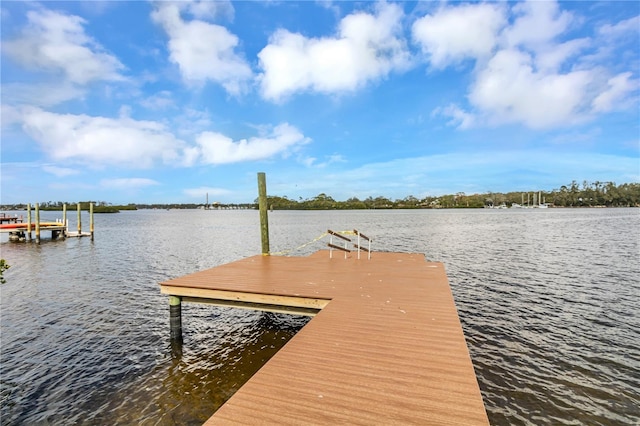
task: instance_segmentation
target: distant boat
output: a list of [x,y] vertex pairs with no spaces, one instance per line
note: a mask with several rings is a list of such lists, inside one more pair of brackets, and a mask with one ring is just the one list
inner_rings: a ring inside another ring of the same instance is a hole
[[540,208],[548,208],[548,204],[546,202],[546,198],[545,200],[544,198],[542,203],[540,203],[541,196],[541,192],[539,192],[538,195],[538,205],[537,205],[533,207]]
[[492,204],[486,205],[485,204],[484,208],[493,209],[504,209],[508,208],[505,203],[501,203],[503,204],[497,205],[497,206]]
[[[27,223],[20,222],[16,223],[6,223],[0,224],[0,230],[15,229],[25,229],[30,225]],[[43,227],[62,226],[62,224],[57,222],[40,222],[38,226]],[[36,227],[35,222],[31,222],[31,227],[34,231]]]
[[511,208],[525,208],[520,204],[516,203],[512,203]]

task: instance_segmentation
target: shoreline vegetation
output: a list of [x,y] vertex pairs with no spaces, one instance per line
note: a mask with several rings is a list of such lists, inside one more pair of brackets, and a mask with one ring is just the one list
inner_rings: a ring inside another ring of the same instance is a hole
[[[427,196],[421,199],[411,195],[401,199],[392,200],[381,196],[368,198],[361,200],[355,196],[343,201],[337,201],[327,194],[322,193],[310,199],[292,199],[285,196],[268,195],[268,205],[271,210],[319,210],[400,209],[420,209],[510,207],[517,205],[524,207],[533,207],[544,202],[549,207],[575,208],[586,207],[640,207],[640,183],[626,183],[618,185],[612,182],[583,182],[581,186],[575,180],[570,184],[550,191],[537,191],[527,192],[515,191],[506,193],[490,192],[479,194],[466,194],[462,192],[439,196]],[[258,209],[258,202],[256,198],[252,203],[210,203],[209,205],[193,203],[144,204],[132,203],[125,205],[114,205],[104,201],[81,201],[81,210],[88,211],[90,202],[94,202],[94,213],[117,213],[121,211],[144,209]],[[65,203],[70,214],[75,210],[77,202],[40,202],[40,211],[61,211]],[[26,203],[25,204],[1,205],[0,209],[5,211],[26,209]]]

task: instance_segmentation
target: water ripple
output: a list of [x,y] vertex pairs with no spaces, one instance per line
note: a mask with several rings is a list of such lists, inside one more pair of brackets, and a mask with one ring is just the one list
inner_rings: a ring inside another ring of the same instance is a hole
[[[2,336],[0,382],[0,417],[3,424],[137,424],[146,425],[201,424],[306,323],[304,318],[187,304],[183,305],[184,346],[169,343],[167,299],[158,290],[158,282],[255,254],[260,251],[257,211],[139,211],[96,217],[96,242],[81,239],[33,244],[2,244],[2,254],[13,267],[5,273],[9,283],[0,287],[0,324]],[[636,209],[551,210],[545,211],[373,211],[351,212],[274,212],[270,217],[271,245],[273,252],[301,246],[330,229],[343,230],[355,228],[374,238],[374,250],[423,252],[429,260],[444,261],[491,424],[502,425],[583,425],[640,424],[640,317],[637,306],[640,289],[640,211]],[[321,241],[293,254],[306,255],[324,247]]]

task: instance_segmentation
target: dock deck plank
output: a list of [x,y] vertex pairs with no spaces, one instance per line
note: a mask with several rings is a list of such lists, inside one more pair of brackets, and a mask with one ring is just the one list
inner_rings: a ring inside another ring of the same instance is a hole
[[423,255],[402,253],[374,253],[371,260],[357,259],[353,252],[347,260],[340,255],[330,259],[327,251],[321,251],[307,257],[256,256],[161,283],[161,288],[171,288],[172,295],[191,288],[240,292],[259,295],[278,295],[330,300],[328,304],[219,409],[205,424],[385,424],[488,425],[488,420],[444,267],[441,263],[427,262]]

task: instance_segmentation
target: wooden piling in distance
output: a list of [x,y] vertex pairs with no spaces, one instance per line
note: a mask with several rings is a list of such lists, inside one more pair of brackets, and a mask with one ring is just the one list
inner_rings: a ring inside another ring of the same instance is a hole
[[259,172],[258,175],[259,208],[260,214],[261,241],[262,245],[262,254],[266,256],[270,254],[269,241],[268,218],[268,208],[266,184],[266,176],[264,172]]
[[32,239],[32,218],[31,213],[32,215],[31,209],[31,205],[29,202],[27,205],[27,237],[30,242]]
[[62,223],[64,227],[64,229],[62,232],[63,238],[66,238],[67,236],[68,229],[67,218],[67,207],[65,202],[63,205],[63,212]]
[[90,203],[90,233],[91,241],[95,240],[94,239],[94,203]]
[[35,240],[36,244],[40,244],[40,218],[39,207],[39,203],[35,203]]
[[82,234],[81,229],[81,204],[79,201],[77,204],[77,234],[79,238]]

